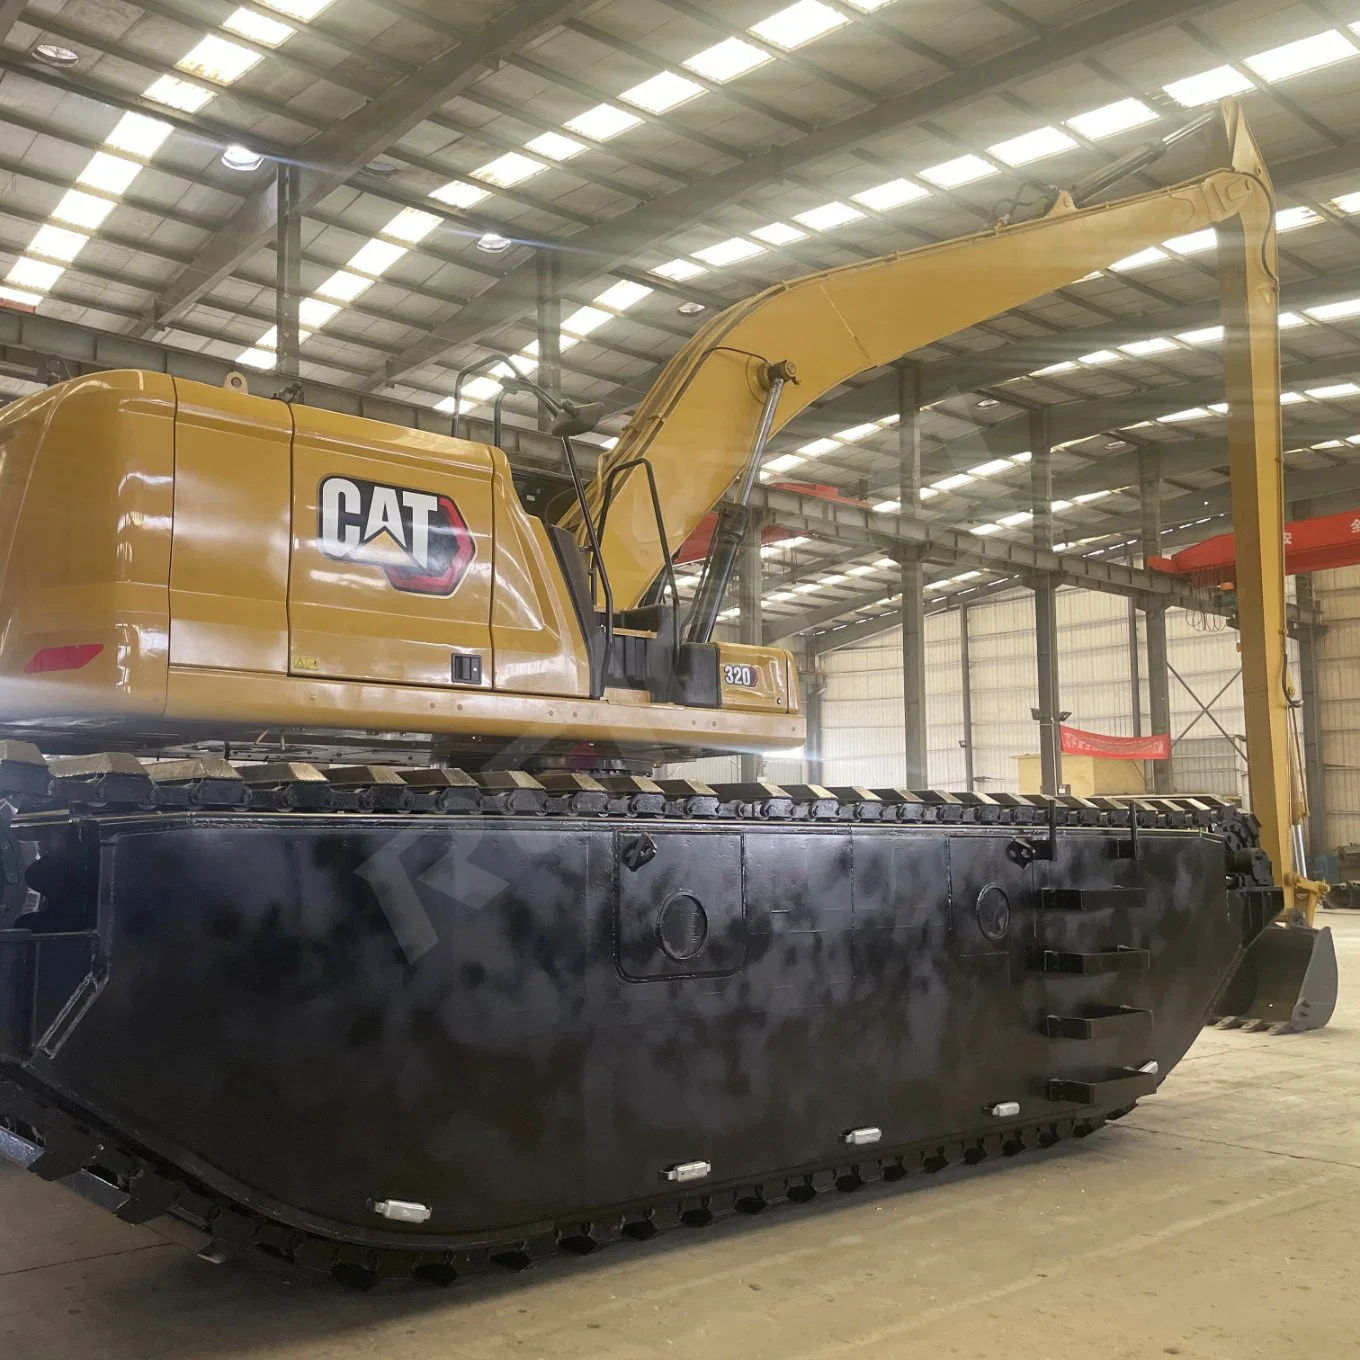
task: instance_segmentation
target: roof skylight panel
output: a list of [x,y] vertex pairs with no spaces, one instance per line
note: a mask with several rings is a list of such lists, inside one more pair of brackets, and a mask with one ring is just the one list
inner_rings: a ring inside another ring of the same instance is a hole
[[583,338],[588,336],[613,318],[613,314],[592,306],[583,306],[562,321],[561,328],[564,332]]
[[923,198],[930,197],[930,191],[910,180],[899,178],[851,195],[854,201],[873,211],[883,212]]
[[22,255],[15,263],[6,277],[8,282],[23,288],[33,289],[46,293],[65,272],[65,266],[32,259]]
[[169,75],[162,75],[144,91],[144,97],[183,112],[196,113],[215,97],[212,92]]
[[1244,64],[1262,78],[1272,83],[1353,58],[1358,54],[1356,46],[1339,30],[1328,30],[1266,51],[1247,58]]
[[461,208],[470,208],[490,197],[490,192],[460,180],[450,182],[430,192],[428,196],[454,207]]
[[826,231],[865,217],[864,213],[842,202],[831,202],[807,211],[795,214],[795,220],[817,231]]
[[173,129],[171,124],[139,113],[129,112],[123,115],[105,140],[106,146],[149,160],[161,146]]
[[644,285],[627,280],[620,280],[599,294],[593,301],[599,305],[617,312],[625,311],[652,294],[654,290]]
[[998,168],[976,155],[969,154],[921,171],[921,177],[942,188],[954,188],[1000,173]]
[[1119,346],[1122,352],[1132,357],[1146,357],[1178,349],[1176,343],[1167,337],[1154,337],[1148,339],[1132,342]]
[[471,172],[474,177],[501,187],[512,187],[542,172],[546,167],[541,163],[518,152],[508,152]]
[[990,153],[1012,166],[1022,166],[1075,148],[1078,144],[1073,138],[1053,127],[1044,127],[988,147]]
[[1279,314],[1278,321],[1278,326],[1280,330],[1292,329],[1309,324],[1305,317],[1292,312],[1284,312]]
[[1125,356],[1113,350],[1103,349],[1078,357],[1077,361],[1080,365],[1095,367],[1121,362]]
[[1217,247],[1217,236],[1214,228],[1209,228],[1167,240],[1162,243],[1163,248],[1181,256],[1197,254]]
[[122,195],[140,173],[142,166],[133,161],[104,152],[96,152],[77,178],[77,183],[115,195]]
[[1090,111],[1067,120],[1067,126],[1072,128],[1080,135],[1092,140],[1098,140],[1157,120],[1159,115],[1140,100],[1129,98]]
[[91,238],[82,233],[49,223],[39,229],[29,244],[28,251],[49,260],[58,261],[64,264],[73,261]]
[[973,482],[975,478],[967,473],[957,473],[935,481],[930,484],[933,489],[942,492],[953,491]]
[[91,230],[97,229],[116,205],[115,201],[73,189],[67,191],[52,213],[53,219]]
[[684,281],[705,274],[708,270],[688,259],[676,259],[652,268],[649,272],[658,276],[675,281]]
[[408,247],[374,237],[358,250],[348,262],[346,269],[373,276],[380,276],[398,260],[410,251]]
[[866,422],[838,432],[835,437],[839,441],[847,443],[854,443],[868,437],[882,432],[881,427],[875,422]]
[[44,299],[42,295],[11,287],[0,285],[0,299],[19,304],[20,306],[37,307]]
[[1013,470],[1013,466],[1009,459],[1001,458],[988,461],[969,469],[969,475],[974,478],[986,478]]
[[748,31],[765,40],[786,50],[794,50],[849,22],[846,16],[816,0],[798,0],[794,4],[749,27]]
[[694,55],[683,63],[686,68],[717,83],[723,83],[773,60],[772,56],[761,48],[734,37],[725,40]]
[[302,22],[308,22],[316,17],[331,4],[334,0],[260,0],[265,6]]
[[797,452],[807,457],[817,457],[837,450],[842,446],[838,440],[827,438],[818,438],[798,448]]
[[351,302],[372,286],[373,280],[344,270],[339,270],[334,273],[317,288],[318,295],[341,302]]
[[584,144],[556,132],[548,131],[536,137],[525,145],[525,149],[533,153],[558,162],[568,160],[588,149]]
[[262,60],[259,53],[214,34],[208,34],[176,64],[176,69],[224,85],[232,84]]
[[595,141],[606,141],[640,124],[642,119],[624,110],[602,103],[565,122],[567,128]]
[[901,508],[901,504],[900,500],[893,499],[889,500],[884,500],[873,504],[871,508],[874,512],[884,514],[897,513]]
[[806,460],[794,454],[785,454],[774,458],[764,464],[764,470],[773,474],[781,473],[801,465]]
[[1214,343],[1220,343],[1224,335],[1224,329],[1221,324],[1209,327],[1178,333],[1175,338],[1184,343],[1192,345],[1198,345]]
[[696,258],[716,267],[724,266],[765,253],[764,247],[744,238],[736,237],[693,252]]
[[618,98],[656,114],[664,113],[704,93],[704,87],[675,73],[663,71],[657,75],[621,93]]
[[1112,263],[1108,268],[1114,272],[1126,272],[1167,260],[1168,257],[1164,251],[1157,247],[1150,247]]
[[222,28],[239,36],[268,47],[277,47],[296,31],[291,26],[244,8],[239,8],[222,21]]
[[442,219],[436,215],[413,208],[405,208],[395,215],[382,229],[382,235],[389,236],[413,245],[422,241],[438,227]]
[[1163,87],[1166,93],[1184,106],[1193,107],[1212,102],[1255,88],[1254,83],[1230,65],[1223,65],[1196,75],[1172,82]]
[[1321,321],[1338,320],[1360,315],[1360,298],[1353,298],[1320,305],[1305,309],[1308,316]]
[[1163,415],[1157,418],[1160,423],[1177,423],[1190,422],[1208,418],[1213,414],[1203,407],[1194,407]]
[[1332,400],[1360,395],[1360,385],[1348,381],[1304,390],[1308,397],[1318,400]]
[[1323,220],[1319,214],[1306,205],[1302,205],[1278,211],[1275,220],[1277,233],[1284,233],[1317,224]]
[[783,246],[807,239],[808,233],[783,222],[776,222],[754,229],[750,235],[771,245]]
[[309,297],[302,300],[299,305],[299,323],[313,332],[325,325],[343,309],[339,304],[316,297]]

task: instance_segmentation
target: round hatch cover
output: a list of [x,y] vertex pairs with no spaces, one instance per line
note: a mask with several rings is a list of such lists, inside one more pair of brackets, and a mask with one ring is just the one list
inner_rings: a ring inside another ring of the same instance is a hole
[[693,959],[702,951],[707,940],[708,920],[706,912],[697,898],[686,892],[678,892],[663,902],[657,921],[657,932],[661,948],[672,960],[685,961]]
[[993,883],[987,885],[979,892],[975,908],[977,921],[982,934],[990,941],[999,942],[1006,938],[1010,926],[1011,912],[1009,899],[1006,893],[999,885]]

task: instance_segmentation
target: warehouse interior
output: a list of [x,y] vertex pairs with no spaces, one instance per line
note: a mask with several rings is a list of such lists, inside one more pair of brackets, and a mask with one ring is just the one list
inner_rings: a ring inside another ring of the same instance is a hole
[[[1017,228],[1056,210],[1150,194],[1204,175],[1222,119],[1241,107],[1272,184],[1278,293],[1279,468],[1251,525],[1243,517],[1250,442],[1225,390],[1225,351],[1235,332],[1218,256],[1228,230],[1196,225],[836,382],[756,442],[740,537],[711,635],[721,648],[787,649],[797,668],[799,738],[670,749],[651,775],[748,816],[820,817],[822,804],[946,805],[971,825],[1041,806],[1139,848],[1139,827],[1212,830],[1260,804],[1268,766],[1288,812],[1281,924],[1334,943],[1340,991],[1323,1027],[1207,1025],[1163,1090],[1093,1136],[962,1159],[941,1176],[838,1175],[836,1188],[749,1218],[686,1210],[675,1230],[639,1243],[553,1227],[559,1252],[517,1252],[449,1289],[306,1270],[167,1235],[27,1173],[0,1099],[0,1357],[190,1357],[829,1356],[1193,1357],[1212,1360],[1353,1354],[1359,1317],[1347,1281],[1360,1179],[1360,617],[1360,6],[1341,0],[77,0],[0,0],[0,516],[23,489],[17,440],[7,470],[4,420],[66,385],[125,370],[397,428],[411,450],[451,437],[504,450],[530,515],[570,489],[560,415],[590,415],[564,444],[587,482],[642,437],[637,413],[729,309],[805,276]],[[311,728],[174,744],[173,755],[349,768],[360,743]],[[699,610],[725,522],[718,505],[672,549],[676,613]],[[1251,639],[1281,575],[1284,689],[1267,724]],[[351,721],[408,765],[423,738],[377,717]],[[1028,858],[1056,858],[1058,814],[1046,810],[1018,840]],[[0,808],[8,738],[25,737],[5,707],[4,621],[0,626]],[[0,894],[0,994],[20,952]],[[816,339],[793,328],[778,359],[801,365]],[[1284,526],[1277,549],[1245,551],[1255,524]],[[1000,288],[981,265],[960,274],[960,290]],[[1036,236],[1034,271],[1055,265]]]

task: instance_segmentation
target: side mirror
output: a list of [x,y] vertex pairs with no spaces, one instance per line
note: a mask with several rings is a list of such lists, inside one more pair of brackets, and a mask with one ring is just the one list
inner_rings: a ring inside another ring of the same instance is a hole
[[560,438],[576,437],[593,431],[605,413],[605,406],[603,402],[589,403],[579,407],[567,401],[551,426],[551,434]]

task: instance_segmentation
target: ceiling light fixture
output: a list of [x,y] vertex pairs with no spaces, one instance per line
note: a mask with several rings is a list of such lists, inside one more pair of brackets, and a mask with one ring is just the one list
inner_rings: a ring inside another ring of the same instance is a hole
[[228,144],[221,153],[220,161],[226,168],[239,172],[251,172],[259,169],[263,162],[263,155],[241,144]]
[[477,239],[476,245],[479,250],[489,253],[501,253],[507,250],[513,243],[510,239],[495,232],[487,232]]
[[699,314],[706,310],[706,305],[700,302],[692,300],[688,300],[679,304],[677,310],[681,315],[690,316]]
[[80,54],[72,49],[51,42],[40,42],[31,49],[31,55],[46,64],[59,68],[66,69],[76,66],[80,60]]

